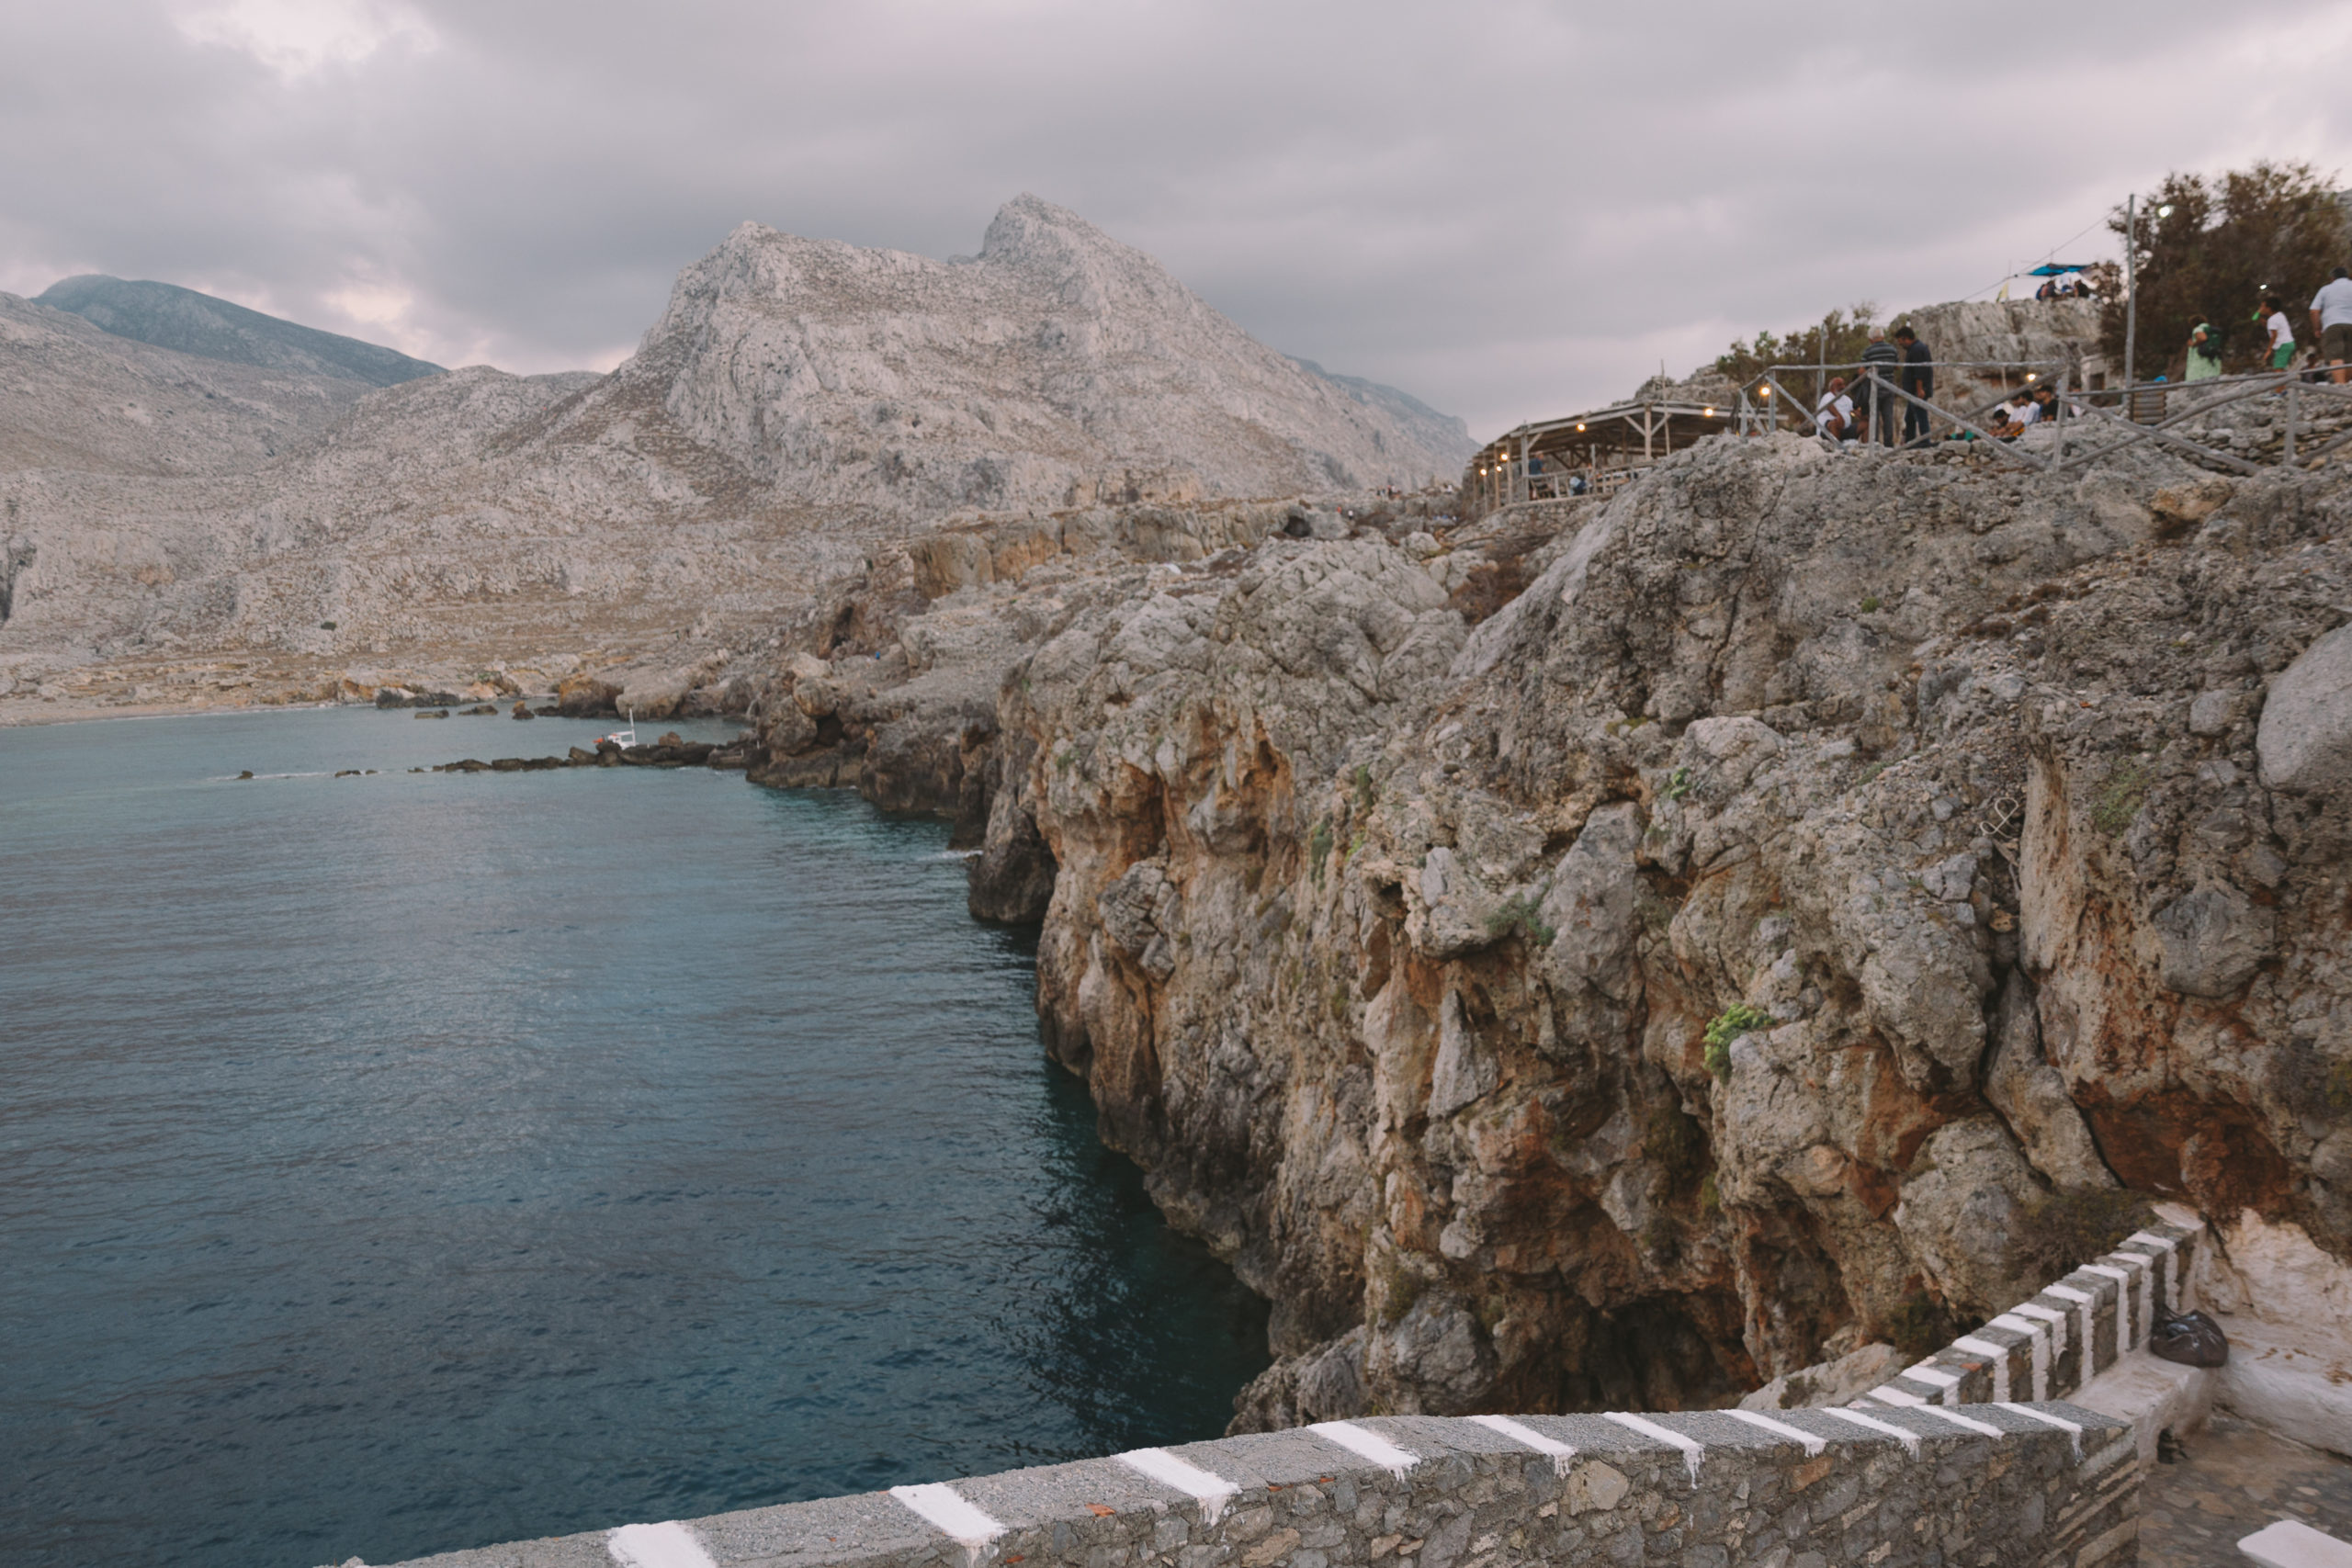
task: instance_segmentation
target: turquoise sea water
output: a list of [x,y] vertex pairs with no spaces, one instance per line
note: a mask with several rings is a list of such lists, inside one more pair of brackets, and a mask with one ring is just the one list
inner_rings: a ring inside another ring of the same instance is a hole
[[415,776],[400,770],[465,755],[543,754],[594,739],[593,724],[321,710],[0,730],[0,1555],[11,1563],[300,1568],[754,1506],[1214,1435],[1264,1357],[1264,1307],[1149,1208],[1136,1171],[1096,1145],[1084,1090],[1042,1059],[1024,938],[970,922],[943,826],[886,819],[849,795],[772,793],[703,769]]

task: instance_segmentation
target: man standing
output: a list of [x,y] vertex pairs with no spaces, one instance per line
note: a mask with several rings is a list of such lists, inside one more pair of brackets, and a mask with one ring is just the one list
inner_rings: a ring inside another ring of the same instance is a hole
[[[1907,324],[1898,329],[1894,336],[1900,346],[1902,366],[1898,384],[1903,391],[1922,400],[1931,400],[1934,389],[1933,350],[1917,340],[1915,331]],[[1928,411],[1917,404],[1905,402],[1903,437],[1905,446],[1926,443],[1929,434]]]
[[2331,366],[2331,380],[2337,385],[2346,384],[2352,372],[2352,270],[2341,265],[2334,270],[2333,279],[2320,290],[2312,302],[2310,317],[2320,341],[2320,355]]
[[1896,400],[1879,382],[1892,383],[1900,355],[1881,327],[1873,326],[1870,332],[1870,341],[1861,356],[1865,374],[1878,378],[1862,384],[1863,412],[1872,422],[1876,439],[1885,446],[1894,446],[1894,407]]

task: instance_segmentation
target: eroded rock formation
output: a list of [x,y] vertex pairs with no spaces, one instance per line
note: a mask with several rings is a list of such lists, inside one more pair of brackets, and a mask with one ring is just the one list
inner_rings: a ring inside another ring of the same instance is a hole
[[2141,452],[2061,479],[1825,448],[1784,436],[1681,453],[1611,502],[1553,503],[1489,519],[1476,543],[1425,518],[1359,519],[1331,540],[1306,525],[1214,540],[1148,567],[1117,548],[916,588],[914,560],[845,594],[835,625],[862,624],[864,676],[786,672],[766,701],[816,692],[768,724],[771,747],[841,762],[920,716],[920,684],[892,666],[969,616],[1000,639],[963,669],[994,682],[993,711],[959,710],[958,773],[933,771],[930,804],[987,823],[974,907],[1017,919],[1046,887],[1038,998],[1049,1049],[1091,1082],[1106,1137],[1146,1167],[1154,1198],[1274,1301],[1275,1366],[1241,1401],[1242,1427],[1382,1410],[1661,1408],[1715,1402],[1870,1342],[1931,1343],[2067,1268],[2138,1193],[2294,1227],[2339,1260],[2352,1254],[2352,1038],[2344,945],[2341,653],[2352,493],[2339,472],[2222,481]]

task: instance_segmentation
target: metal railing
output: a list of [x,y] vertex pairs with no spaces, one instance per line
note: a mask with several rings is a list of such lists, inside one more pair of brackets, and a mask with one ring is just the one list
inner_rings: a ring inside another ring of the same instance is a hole
[[[2309,378],[2310,370],[2270,370],[2180,382],[2154,381],[2122,387],[2078,389],[2070,386],[2068,367],[2053,363],[1944,362],[1935,368],[2002,371],[2005,378],[2020,374],[2027,384],[2052,387],[2057,452],[2042,453],[1986,428],[1984,423],[2014,392],[1966,412],[1947,408],[1883,378],[1878,363],[1846,366],[1773,366],[1752,383],[1779,394],[1772,411],[1758,416],[1776,429],[1781,414],[1794,415],[1803,430],[1822,434],[1827,394],[1807,409],[1779,378],[1855,372],[1845,392],[1865,413],[1868,441],[1881,441],[1881,422],[1894,406],[1915,407],[1928,414],[1930,434],[1923,444],[1939,445],[1932,434],[1936,419],[1985,444],[1986,449],[2024,467],[2054,472],[2080,467],[2148,439],[2242,474],[2257,472],[2261,464],[2194,440],[2176,428],[2235,403],[2271,394],[2285,400],[2281,465],[2312,467],[2352,443],[2352,429],[2334,431],[2319,446],[2299,450],[2299,437],[2312,434],[2302,406],[2307,396],[2352,407],[2352,386]],[[1916,439],[1901,445],[1915,450],[1924,442]]]

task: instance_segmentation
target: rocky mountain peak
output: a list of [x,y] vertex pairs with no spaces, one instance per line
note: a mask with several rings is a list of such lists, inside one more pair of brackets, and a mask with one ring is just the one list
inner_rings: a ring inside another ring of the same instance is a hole
[[846,507],[910,516],[964,509],[1049,509],[1113,500],[1259,497],[1451,476],[1472,447],[1461,427],[1383,389],[1321,374],[1265,347],[1189,290],[1154,258],[1035,195],[1021,195],[997,211],[977,256],[948,261],[791,235],[747,222],[681,275],[665,314],[608,388],[584,400],[555,439],[596,439],[618,425],[642,438],[648,416],[669,421],[707,468],[747,480],[769,503]]

